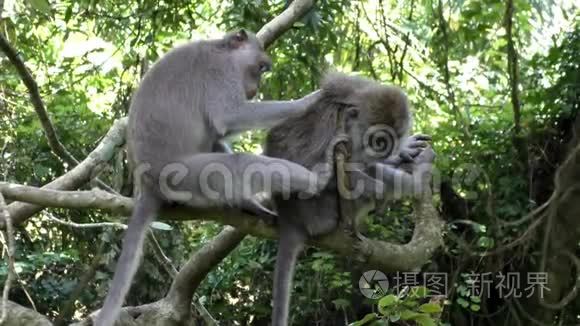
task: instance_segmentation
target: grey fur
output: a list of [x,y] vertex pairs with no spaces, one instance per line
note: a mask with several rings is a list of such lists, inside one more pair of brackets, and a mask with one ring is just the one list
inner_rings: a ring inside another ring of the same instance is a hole
[[[255,178],[244,184],[243,172],[254,164],[263,164],[260,172],[273,174],[284,167],[290,176],[289,185],[279,178],[273,178],[271,190],[273,194],[300,192],[315,194],[324,182],[316,174],[297,164],[284,160],[246,154],[232,154],[227,147],[220,143],[221,139],[246,130],[257,128],[269,128],[289,117],[303,113],[320,95],[316,92],[296,101],[276,101],[254,102],[247,101],[256,94],[262,73],[270,68],[271,63],[262,46],[254,34],[241,30],[221,39],[192,42],[175,48],[165,55],[148,71],[132,100],[129,116],[128,141],[130,159],[136,170],[137,200],[123,243],[123,248],[107,298],[95,322],[96,326],[112,326],[117,317],[141,257],[144,232],[163,204],[175,202],[193,207],[208,208],[231,207],[271,213],[257,202],[252,196],[267,189]],[[231,178],[222,178],[213,174],[207,176],[207,184],[203,183],[201,175],[209,164],[217,164],[231,172]],[[207,188],[215,191],[216,197],[208,196]],[[186,196],[175,192],[188,192]],[[220,153],[210,153],[217,149]]]
[[[395,87],[385,86],[371,80],[332,72],[325,77],[322,87],[322,96],[309,111],[298,117],[291,118],[270,130],[266,140],[266,155],[281,158],[298,163],[309,169],[313,169],[317,164],[328,162],[328,155],[324,152],[332,150],[334,137],[341,132],[339,125],[341,122],[350,140],[350,151],[352,155],[347,163],[358,163],[358,168],[349,173],[351,185],[361,181],[364,187],[364,195],[351,201],[357,216],[364,216],[377,205],[376,199],[391,198],[394,191],[391,181],[395,178],[402,178],[403,190],[410,192],[418,186],[412,174],[422,172],[417,169],[423,163],[433,162],[432,150],[425,150],[429,137],[421,135],[406,138],[411,124],[411,115],[405,94]],[[320,195],[314,198],[304,199],[294,196],[287,201],[279,196],[273,196],[278,212],[279,243],[274,280],[272,326],[287,326],[292,280],[297,258],[307,239],[329,233],[339,226],[339,201],[349,201],[338,197],[338,186],[334,175]],[[368,128],[376,124],[384,124],[392,127],[401,142],[400,147],[382,157],[371,157],[365,154],[363,135]],[[404,159],[399,157],[410,157],[415,160],[403,168]]]

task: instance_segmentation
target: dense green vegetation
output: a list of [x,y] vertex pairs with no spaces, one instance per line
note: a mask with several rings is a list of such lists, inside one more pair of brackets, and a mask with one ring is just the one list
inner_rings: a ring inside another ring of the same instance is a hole
[[[442,187],[433,198],[445,223],[445,241],[421,271],[447,273],[447,297],[385,292],[383,299],[369,300],[359,292],[359,277],[368,269],[347,258],[313,248],[306,250],[297,269],[292,308],[293,325],[340,325],[367,318],[379,325],[517,325],[528,323],[543,325],[575,325],[579,323],[580,299],[574,295],[554,309],[545,308],[536,295],[517,298],[498,295],[496,278],[489,291],[475,293],[469,275],[520,273],[522,290],[530,284],[529,274],[548,272],[546,301],[556,303],[573,290],[577,279],[579,222],[577,139],[580,124],[576,118],[580,105],[580,4],[564,0],[535,1],[515,0],[450,0],[372,1],[318,0],[312,10],[269,48],[275,66],[262,84],[260,99],[294,99],[317,88],[321,75],[329,69],[358,73],[385,83],[400,85],[408,94],[414,109],[415,131],[432,135]],[[131,95],[144,69],[174,45],[189,39],[212,37],[241,26],[256,31],[285,8],[286,1],[270,0],[186,1],[0,0],[0,34],[12,45],[33,76],[61,143],[79,161],[94,149],[116,119],[126,116]],[[78,320],[100,307],[120,249],[122,229],[114,227],[77,227],[56,222],[65,221],[83,224],[107,221],[124,222],[124,217],[96,209],[48,209],[15,226],[17,280],[12,284],[9,299],[62,323]],[[52,151],[22,78],[9,59],[0,52],[0,181],[37,186],[46,184],[70,170],[73,164]],[[222,325],[265,325],[269,322],[272,274],[276,248],[274,241],[248,236],[203,282],[196,293],[201,304]],[[155,223],[153,232],[165,254],[177,268],[223,228],[217,223],[193,221]],[[173,279],[168,264],[148,249],[127,302],[128,306],[154,302],[165,295]],[[366,232],[371,237],[402,243],[409,240],[413,229],[409,203],[399,203],[370,218]],[[124,195],[131,195],[125,153],[119,152],[98,177]],[[235,142],[235,150],[260,152],[263,132],[250,132]],[[9,272],[5,261],[0,267],[2,285]]]

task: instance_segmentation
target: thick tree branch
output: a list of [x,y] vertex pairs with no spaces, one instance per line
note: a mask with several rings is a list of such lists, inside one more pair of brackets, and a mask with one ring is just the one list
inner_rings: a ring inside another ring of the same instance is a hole
[[305,15],[312,7],[315,1],[313,0],[294,0],[281,14],[263,26],[257,34],[257,36],[263,43],[265,49],[269,46],[286,31],[291,28],[294,23]]
[[[115,121],[113,126],[94,151],[88,155],[86,159],[62,176],[44,186],[43,189],[55,189],[68,190],[77,189],[87,183],[96,172],[107,162],[112,158],[119,148],[123,146],[125,141],[126,118]],[[12,219],[14,224],[21,223],[30,217],[43,209],[44,207],[30,204],[17,202],[8,205],[8,211]],[[0,220],[0,228],[5,228],[4,222]]]
[[29,326],[52,326],[53,324],[44,316],[31,309],[22,306],[18,304],[8,300],[8,305],[7,310],[9,313],[6,320],[3,324],[3,326],[20,326],[24,325]]
[[[355,238],[340,230],[319,239],[311,240],[310,244],[338,253],[343,256],[357,256],[358,260],[371,265],[380,267],[384,271],[399,270],[411,270],[424,264],[431,255],[434,250],[440,246],[442,224],[429,196],[415,203],[415,217],[416,225],[413,238],[409,243],[402,245],[369,239],[362,240]],[[28,202],[47,207],[85,209],[101,209],[129,216],[134,204],[131,198],[111,194],[101,190],[81,191],[62,191],[5,183],[0,183],[0,191],[9,199]],[[240,231],[260,237],[275,239],[277,236],[273,221],[266,224],[265,220],[230,209],[212,210],[181,207],[165,207],[161,214],[162,218],[172,220],[211,220],[236,227]],[[199,269],[192,268],[191,271],[201,271],[204,267]],[[186,277],[190,279],[197,277],[190,275]],[[219,246],[228,246],[225,242]],[[197,260],[200,265],[202,260]],[[220,247],[214,244],[214,248]],[[207,255],[203,259],[209,259]]]
[[196,289],[210,271],[226,257],[245,238],[246,234],[234,228],[227,226],[218,235],[196,252],[182,268],[174,280],[166,299],[173,303],[175,310],[185,313],[189,313],[189,307]]

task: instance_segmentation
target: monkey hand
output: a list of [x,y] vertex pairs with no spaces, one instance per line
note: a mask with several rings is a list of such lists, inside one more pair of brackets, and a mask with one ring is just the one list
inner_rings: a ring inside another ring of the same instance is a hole
[[401,144],[399,157],[401,158],[402,162],[413,162],[416,157],[427,147],[429,146],[429,142],[432,138],[428,135],[422,134],[417,134],[406,138],[402,144]]
[[413,161],[416,165],[427,164],[432,164],[436,158],[436,154],[431,146],[427,145],[428,146],[424,147],[416,157],[414,157]]
[[301,113],[306,111],[309,109],[314,107],[313,104],[314,104],[320,100],[322,96],[322,91],[318,90],[317,90],[298,100],[299,102],[300,100],[300,108]]
[[433,163],[436,157],[436,154],[433,149],[429,146],[422,150],[422,152],[415,158],[413,163],[411,163],[412,167],[412,172],[414,180],[415,185],[415,193],[418,197],[425,193],[425,189],[429,187],[432,177]]

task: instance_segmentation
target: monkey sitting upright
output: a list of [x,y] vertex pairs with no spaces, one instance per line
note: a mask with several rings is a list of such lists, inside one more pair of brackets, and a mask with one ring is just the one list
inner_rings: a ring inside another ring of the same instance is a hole
[[[368,79],[335,73],[327,75],[322,84],[322,97],[302,116],[291,118],[270,130],[266,140],[266,155],[290,160],[311,169],[320,164],[329,163],[325,154],[333,144],[333,138],[345,132],[350,141],[350,157],[347,162],[347,181],[356,188],[362,185],[361,189],[349,189],[345,192],[334,177],[318,197],[305,199],[294,196],[288,200],[278,196],[273,196],[278,214],[279,244],[274,277],[272,326],[287,326],[292,279],[297,257],[308,238],[330,233],[338,227],[340,217],[339,204],[349,202],[354,208],[354,218],[365,216],[374,208],[377,200],[393,199],[421,190],[422,182],[421,174],[430,173],[435,154],[428,144],[430,137],[423,135],[407,137],[412,121],[406,95],[398,88],[385,86]],[[355,228],[359,221],[353,223]],[[402,166],[406,161],[408,166]]]
[[[211,153],[222,138],[251,129],[272,127],[289,117],[301,114],[321,96],[316,92],[296,101],[273,101],[253,102],[247,101],[256,95],[262,74],[270,69],[271,62],[257,36],[243,30],[225,35],[220,39],[192,42],[173,49],[153,65],[144,78],[132,99],[129,115],[128,138],[129,157],[134,167],[137,192],[135,207],[123,241],[123,249],[105,303],[96,320],[96,326],[111,326],[116,319],[139,263],[146,229],[164,203],[176,203],[196,208],[215,208],[228,207],[262,211],[268,211],[253,198],[255,194],[263,191],[275,194],[288,194],[292,193],[317,194],[325,183],[324,176],[312,172],[298,164],[280,159],[254,155],[227,153],[227,147],[220,153]],[[260,173],[270,183],[266,185],[252,176],[250,172]]]

